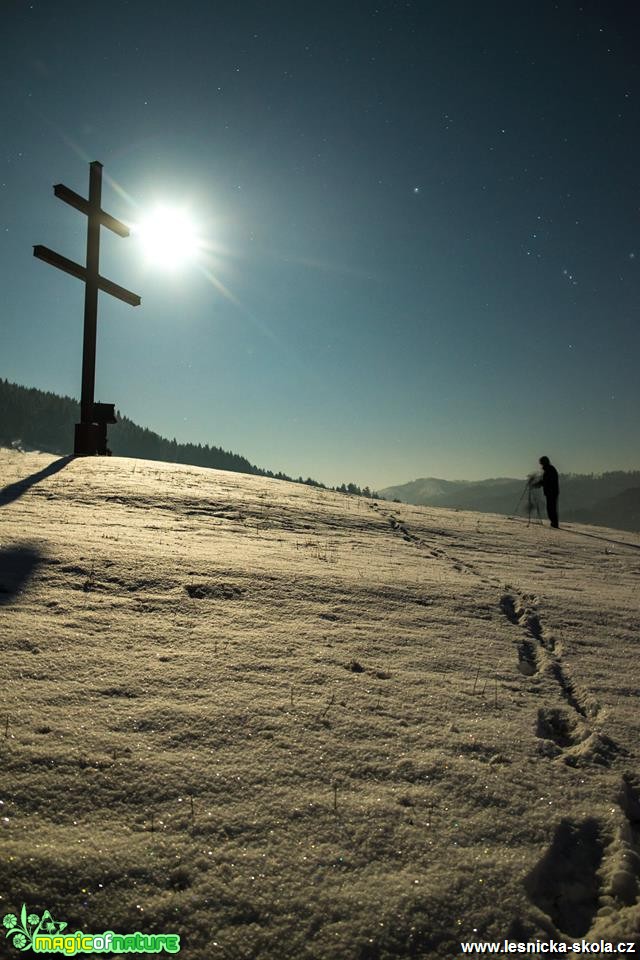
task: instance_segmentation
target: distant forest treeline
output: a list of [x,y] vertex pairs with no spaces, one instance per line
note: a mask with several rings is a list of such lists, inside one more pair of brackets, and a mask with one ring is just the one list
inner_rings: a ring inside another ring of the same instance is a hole
[[[80,405],[76,400],[33,388],[28,388],[0,378],[0,444],[21,446],[59,454],[70,453],[75,424],[80,418]],[[118,412],[118,423],[109,427],[109,446],[115,456],[119,456],[187,464],[279,479],[366,497],[378,496],[367,486],[361,488],[352,482],[331,488],[312,478],[293,478],[282,472],[275,472],[257,467],[241,455],[213,446],[189,443],[180,443],[175,439],[169,440],[146,428],[141,427]]]

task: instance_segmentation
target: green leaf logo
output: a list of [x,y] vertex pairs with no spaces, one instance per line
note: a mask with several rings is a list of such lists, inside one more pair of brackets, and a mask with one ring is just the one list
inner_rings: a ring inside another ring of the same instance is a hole
[[56,935],[67,927],[67,923],[54,920],[48,910],[44,911],[42,917],[35,913],[27,913],[27,906],[23,903],[19,918],[14,914],[5,914],[2,921],[5,932],[5,938],[10,938],[14,947],[22,952],[29,949],[36,934],[45,933]]

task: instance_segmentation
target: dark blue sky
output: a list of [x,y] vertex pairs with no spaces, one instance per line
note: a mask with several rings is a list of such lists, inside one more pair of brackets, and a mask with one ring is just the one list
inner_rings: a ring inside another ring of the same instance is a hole
[[136,310],[101,294],[96,399],[113,402],[135,421],[178,439],[210,442],[242,453],[263,466],[334,482],[350,480],[379,487],[425,475],[464,478],[527,474],[544,452],[565,472],[638,467],[640,408],[640,31],[627,3],[529,2],[197,2],[7,0],[3,5],[2,152],[0,156],[0,247],[3,287],[1,377],[70,395],[79,396],[83,294],[81,283],[32,258],[32,244],[43,243],[74,259],[83,259],[85,218],[53,197],[52,184],[60,182],[86,195],[90,159],[105,164],[104,208],[133,223],[157,202],[189,204],[212,251],[171,274],[145,263],[137,240],[102,233],[102,273],[143,296]]

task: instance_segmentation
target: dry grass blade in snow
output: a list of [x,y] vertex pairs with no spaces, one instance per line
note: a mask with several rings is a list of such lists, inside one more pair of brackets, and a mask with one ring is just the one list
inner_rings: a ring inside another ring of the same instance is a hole
[[633,535],[579,527],[556,530],[497,517],[372,502],[266,479],[167,464],[112,458],[54,463],[51,456],[1,452],[0,624],[2,647],[2,913],[27,905],[50,910],[75,929],[181,933],[183,955],[191,960],[213,957],[318,960],[457,956],[465,939],[633,939],[639,932],[640,780],[638,776],[640,640],[640,551]]

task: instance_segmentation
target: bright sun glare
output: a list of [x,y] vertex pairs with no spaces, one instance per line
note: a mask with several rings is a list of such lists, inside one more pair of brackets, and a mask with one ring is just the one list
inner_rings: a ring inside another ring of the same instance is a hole
[[194,258],[200,246],[195,223],[185,209],[158,206],[144,219],[138,224],[135,231],[139,238],[146,257],[149,262],[162,267],[172,269],[177,268]]

